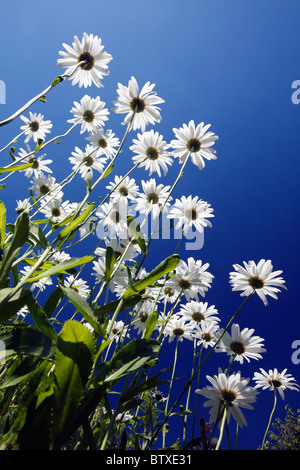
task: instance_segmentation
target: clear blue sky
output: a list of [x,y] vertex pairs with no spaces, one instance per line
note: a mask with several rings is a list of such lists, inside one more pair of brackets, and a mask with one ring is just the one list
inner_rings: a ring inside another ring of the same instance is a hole
[[[227,275],[232,269],[232,264],[250,260],[271,259],[275,269],[282,269],[288,290],[281,293],[277,302],[271,300],[266,308],[256,295],[237,320],[241,327],[255,328],[255,334],[265,338],[266,352],[263,359],[242,366],[243,375],[249,377],[260,367],[286,369],[300,382],[300,366],[292,363],[292,341],[300,339],[299,304],[299,234],[300,106],[292,103],[292,82],[300,79],[300,42],[299,37],[300,5],[297,0],[182,0],[104,0],[34,2],[30,0],[25,2],[2,2],[0,25],[0,79],[6,83],[6,104],[0,104],[0,119],[8,116],[33,96],[47,87],[62,70],[55,64],[63,42],[72,44],[74,34],[80,37],[85,32],[101,36],[106,49],[113,57],[110,67],[110,76],[103,80],[104,88],[79,89],[63,82],[47,96],[47,104],[39,103],[32,109],[43,114],[54,123],[52,136],[66,131],[73,101],[80,100],[84,93],[100,97],[111,109],[111,101],[116,98],[117,82],[126,83],[133,74],[141,85],[147,81],[156,83],[156,92],[166,101],[162,106],[162,122],[154,128],[163,134],[167,142],[173,138],[172,127],[178,127],[192,119],[212,124],[212,129],[220,138],[216,145],[218,159],[208,163],[201,173],[191,164],[177,189],[177,196],[197,195],[211,204],[214,209],[213,227],[206,230],[204,248],[198,253],[180,253],[182,257],[193,256],[209,262],[215,281],[205,300],[217,307],[225,324],[241,303],[239,294],[231,292]],[[239,436],[240,448],[256,448],[260,443],[271,410],[273,397],[272,392],[261,392],[254,411],[245,411],[248,427]],[[68,156],[74,145],[84,145],[86,141],[78,133],[46,154],[54,160],[53,170],[58,181],[70,170]],[[24,199],[24,175],[16,180],[21,184],[8,184],[4,202],[13,212],[16,199]],[[21,120],[1,131],[0,142],[1,149],[18,131]],[[300,406],[300,393],[287,391],[286,400],[296,411]],[[121,138],[123,130],[120,116],[110,114],[110,125]],[[130,152],[124,152],[118,167],[119,174],[132,166]],[[176,161],[163,183],[171,184],[179,168]],[[204,374],[214,375],[217,364],[213,362]],[[277,416],[283,413],[284,404],[279,400]],[[157,262],[166,255],[156,250]],[[186,362],[187,353],[182,352],[181,363]],[[207,411],[199,408],[199,416]],[[225,357],[222,367],[228,364]]]

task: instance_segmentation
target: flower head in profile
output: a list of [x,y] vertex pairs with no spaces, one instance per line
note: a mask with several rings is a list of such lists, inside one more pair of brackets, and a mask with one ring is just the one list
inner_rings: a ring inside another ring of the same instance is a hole
[[210,423],[217,422],[218,417],[223,411],[226,405],[227,411],[226,421],[229,425],[231,414],[240,427],[247,426],[247,422],[240,408],[253,409],[252,403],[256,402],[256,395],[259,393],[252,387],[248,385],[250,378],[242,378],[239,371],[228,376],[219,369],[218,374],[211,377],[207,375],[206,378],[211,384],[201,389],[197,389],[195,393],[202,395],[209,399],[204,403],[204,407],[211,407],[210,412]]
[[20,117],[25,124],[25,125],[21,126],[21,130],[25,131],[26,138],[25,143],[29,142],[32,137],[35,143],[39,139],[44,140],[47,133],[51,133],[50,129],[54,126],[53,125],[50,120],[44,120],[44,115],[40,114],[29,112],[29,118],[22,115]]
[[140,167],[145,167],[145,170],[149,170],[149,176],[151,176],[153,172],[157,173],[160,178],[162,169],[165,176],[168,170],[168,165],[172,165],[172,158],[167,150],[168,144],[163,140],[163,136],[152,130],[147,131],[142,134],[137,134],[137,139],[133,139],[133,144],[129,149],[138,155],[132,157],[134,164],[139,164]]
[[233,291],[242,291],[241,296],[248,296],[254,291],[256,292],[266,306],[269,305],[266,296],[268,295],[276,299],[278,298],[276,293],[280,292],[280,288],[285,288],[285,282],[282,277],[278,277],[283,271],[273,271],[273,268],[271,260],[267,260],[261,259],[257,265],[254,261],[249,261],[248,263],[244,262],[244,267],[237,264],[233,265],[236,272],[232,272],[229,274],[230,278],[230,282]]
[[90,290],[88,286],[87,287],[87,282],[82,279],[78,278],[76,279],[73,275],[69,275],[71,276],[67,276],[64,280],[64,283],[65,287],[69,287],[76,291],[80,296],[84,298],[88,297]]
[[270,369],[267,373],[264,369],[260,368],[261,373],[255,371],[253,379],[256,383],[255,388],[260,388],[260,387],[264,390],[268,389],[271,390],[277,389],[283,401],[285,399],[284,390],[287,389],[299,391],[299,386],[296,382],[294,378],[291,374],[287,374],[287,369],[285,369],[280,373],[276,367],[274,370]]
[[148,82],[139,91],[139,86],[136,79],[132,76],[128,83],[127,87],[119,83],[117,91],[118,99],[112,102],[115,106],[112,110],[118,114],[126,114],[123,124],[128,124],[131,120],[134,113],[135,115],[131,127],[133,130],[140,129],[143,133],[148,124],[154,124],[161,121],[160,109],[157,105],[164,102],[164,100],[158,97],[156,93],[153,89],[155,85]]
[[164,212],[168,210],[169,203],[168,201],[172,199],[169,195],[170,186],[165,186],[162,184],[157,184],[155,179],[151,178],[150,180],[146,181],[142,180],[141,182],[143,189],[143,193],[140,193],[136,200],[137,204],[135,209],[141,213],[147,214],[151,210],[154,219],[158,217],[162,209]]
[[213,210],[210,205],[206,202],[200,199],[196,196],[193,199],[192,196],[187,196],[189,197],[182,196],[180,200],[176,199],[175,203],[167,217],[171,219],[178,219],[176,230],[183,226],[183,232],[185,236],[190,228],[194,226],[201,234],[203,231],[204,227],[212,227],[211,221],[207,219],[215,216],[212,214]]
[[205,166],[205,160],[216,160],[216,151],[212,147],[218,138],[213,132],[207,132],[211,125],[210,124],[206,125],[202,122],[196,126],[192,119],[187,125],[185,124],[179,129],[174,128],[173,131],[175,133],[176,139],[171,141],[171,146],[173,150],[174,157],[178,157],[181,164],[185,161],[190,153],[192,161],[201,171]]
[[74,101],[74,107],[69,111],[74,115],[74,119],[69,119],[68,122],[72,123],[77,124],[81,123],[81,128],[80,133],[84,133],[85,131],[92,132],[103,126],[105,121],[108,120],[108,116],[109,112],[107,108],[104,109],[105,103],[101,101],[99,95],[95,98],[86,95],[81,99],[80,103]]
[[[79,84],[79,88],[83,86],[86,88],[94,83],[98,88],[103,86],[100,79],[109,74],[108,66],[107,64],[112,60],[112,56],[103,50],[104,49],[101,38],[92,34],[84,33],[81,43],[77,36],[74,36],[74,42],[72,43],[72,47],[64,43],[62,44],[66,51],[58,51],[62,58],[58,59],[57,64],[59,66],[67,69],[65,73],[70,76],[73,85]],[[79,66],[77,65],[82,62]]]
[[[266,352],[263,346],[263,339],[258,336],[253,336],[254,329],[245,328],[241,331],[238,324],[233,324],[231,328],[231,335],[227,330],[224,334],[217,347],[216,352],[225,352],[243,365],[244,359],[249,363],[251,358],[257,360],[262,358],[261,353]],[[224,332],[220,329],[220,333]]]
[[69,160],[72,165],[72,169],[75,171],[79,170],[80,175],[85,179],[88,174],[92,177],[93,175],[93,170],[95,170],[102,174],[106,160],[106,156],[97,156],[95,153],[95,148],[90,145],[86,145],[85,152],[76,146],[75,151],[71,153],[73,157],[69,157]]
[[96,150],[96,156],[104,155],[111,160],[116,154],[120,144],[120,141],[110,129],[104,131],[103,128],[97,128],[86,138],[90,143]]
[[196,345],[202,347],[206,349],[210,346],[213,347],[218,339],[219,337],[219,326],[215,321],[205,320],[197,324],[193,332],[193,337],[197,340]]

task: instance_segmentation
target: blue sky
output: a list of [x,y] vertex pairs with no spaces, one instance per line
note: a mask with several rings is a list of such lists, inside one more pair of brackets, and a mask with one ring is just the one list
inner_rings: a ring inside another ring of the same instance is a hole
[[[278,301],[270,300],[268,308],[255,296],[236,320],[243,327],[255,328],[255,334],[264,338],[267,351],[261,360],[242,366],[243,375],[249,377],[260,367],[286,369],[300,382],[300,366],[292,362],[292,343],[300,338],[298,297],[299,285],[299,150],[300,107],[292,102],[292,83],[300,78],[299,4],[298,0],[226,0],[151,0],[66,1],[36,2],[29,0],[25,2],[2,2],[0,25],[0,79],[6,84],[6,104],[0,104],[0,119],[5,118],[43,89],[62,71],[56,64],[63,41],[71,45],[74,34],[81,38],[84,31],[102,37],[105,50],[114,56],[110,66],[110,76],[103,79],[104,88],[79,89],[63,82],[48,94],[47,104],[37,103],[32,110],[43,114],[54,123],[52,137],[67,130],[71,106],[86,93],[93,97],[99,95],[109,109],[116,96],[117,82],[126,84],[133,74],[141,85],[148,81],[156,84],[156,92],[166,101],[162,106],[162,122],[154,127],[169,141],[174,137],[172,129],[190,121],[210,123],[219,140],[215,145],[218,159],[207,163],[202,172],[190,163],[177,189],[176,196],[197,195],[211,204],[214,209],[213,227],[205,231],[204,247],[197,253],[180,251],[181,257],[195,256],[208,263],[215,279],[206,300],[217,307],[225,324],[241,303],[240,295],[231,291],[228,280],[232,264],[250,260],[271,259],[275,269],[282,269],[288,290],[281,293]],[[249,428],[240,433],[240,448],[256,448],[260,443],[274,398],[270,392],[261,392],[254,411],[245,412]],[[85,139],[77,133],[71,135],[59,146],[47,151],[47,157],[53,159],[53,170],[58,181],[70,171],[68,157],[75,145],[85,145]],[[22,174],[9,183],[3,199],[9,210],[14,211],[16,199],[23,199],[27,182]],[[1,130],[0,143],[1,149],[18,131],[21,121],[17,121]],[[124,134],[120,116],[111,113],[109,124],[120,138]],[[130,151],[124,151],[117,167],[119,174],[131,167]],[[296,411],[300,406],[300,394],[287,390],[286,400]],[[168,185],[176,177],[179,167],[176,160],[163,182]],[[156,243],[151,263],[162,259],[168,246],[160,249]],[[213,361],[204,373],[215,374],[218,363]],[[282,415],[285,403],[279,402],[276,416]],[[189,354],[182,347],[181,367]],[[78,198],[81,189],[79,184],[75,191]],[[147,177],[140,169],[137,177]],[[221,366],[227,365],[226,357]]]

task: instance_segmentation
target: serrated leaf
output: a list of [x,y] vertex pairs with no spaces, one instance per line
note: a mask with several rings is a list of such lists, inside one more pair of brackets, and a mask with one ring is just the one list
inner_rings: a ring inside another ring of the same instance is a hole
[[62,239],[67,236],[70,232],[74,231],[79,225],[85,222],[85,221],[89,216],[95,205],[95,203],[91,203],[85,211],[72,221],[58,234],[58,239]]

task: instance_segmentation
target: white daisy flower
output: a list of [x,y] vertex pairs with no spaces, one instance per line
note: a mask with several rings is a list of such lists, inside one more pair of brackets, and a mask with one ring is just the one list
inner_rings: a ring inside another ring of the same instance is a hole
[[[108,337],[108,340],[114,340],[117,342],[122,341],[127,338],[130,338],[130,334],[128,333],[129,329],[127,324],[126,326],[123,321],[119,320],[114,322],[110,333]],[[109,329],[111,325],[112,320],[111,319],[108,323],[107,329]]]
[[18,153],[20,157],[23,161],[23,163],[33,163],[33,165],[25,170],[21,170],[24,171],[27,178],[31,178],[33,175],[37,178],[39,178],[44,172],[48,173],[52,173],[52,170],[47,166],[52,163],[52,160],[48,159],[43,160],[46,155],[47,154],[44,154],[38,157],[31,155],[27,157],[28,153],[31,153],[26,151],[22,148],[20,148],[20,152]]
[[209,266],[208,262],[202,266],[201,260],[196,261],[191,257],[187,259],[187,264],[184,260],[180,260],[175,270],[175,274],[165,282],[165,288],[170,287],[178,294],[182,293],[185,297],[187,301],[189,301],[194,298],[198,301],[198,293],[203,297],[210,286],[213,276],[207,271],[206,271]]
[[[128,240],[124,240],[116,238],[109,240],[107,237],[105,240],[106,247],[97,247],[94,252],[95,256],[105,257],[106,255],[107,247],[111,247],[115,254],[116,262],[122,255],[124,263],[127,261],[133,261],[140,253],[136,245],[131,244],[127,249]],[[126,248],[126,252],[123,257],[123,254]]]
[[[107,76],[109,72],[107,64],[112,60],[112,56],[103,50],[102,39],[90,34],[84,33],[81,43],[76,35],[73,42],[72,47],[66,44],[62,44],[66,51],[59,51],[59,54],[64,58],[58,59],[57,64],[59,66],[67,69],[65,73],[67,74],[71,74],[72,85],[76,85],[78,83],[79,87],[83,86],[86,88],[94,84],[98,87],[103,87],[101,80],[103,76]],[[77,64],[84,61],[77,69]],[[76,68],[76,71],[72,75],[72,73]]]
[[133,139],[133,144],[129,149],[138,155],[132,158],[134,164],[139,164],[140,167],[145,167],[145,170],[149,170],[149,176],[151,176],[153,172],[157,173],[160,178],[162,169],[165,176],[168,170],[168,165],[171,165],[173,160],[168,151],[167,150],[167,143],[163,140],[163,136],[152,130],[145,132],[142,134],[137,134],[138,139]]
[[194,226],[201,234],[206,226],[212,227],[211,223],[207,218],[215,216],[212,214],[213,210],[209,204],[196,196],[193,199],[192,196],[187,196],[189,197],[182,196],[180,200],[176,199],[174,206],[170,211],[167,217],[170,219],[178,219],[176,229],[183,227],[183,231],[184,235],[186,235],[190,227]]
[[46,196],[46,204],[43,204],[40,210],[44,215],[45,213],[46,218],[51,219],[52,222],[56,223],[60,222],[71,214],[73,210],[68,200],[63,202],[61,198],[57,198],[49,199]]
[[74,115],[74,119],[69,119],[67,122],[76,124],[82,122],[81,127],[80,134],[84,133],[85,131],[92,132],[103,126],[105,121],[108,120],[108,116],[109,112],[107,108],[104,108],[105,102],[101,101],[99,95],[95,98],[86,95],[81,99],[80,103],[74,101],[74,107],[69,111]]
[[47,133],[51,133],[50,129],[54,126],[53,125],[50,120],[44,120],[44,116],[40,114],[29,112],[29,118],[22,115],[20,117],[25,123],[25,125],[19,128],[24,131],[26,136],[25,143],[29,142],[32,137],[35,143],[39,139],[44,140]]
[[178,313],[180,315],[187,321],[192,321],[197,325],[201,322],[205,321],[215,323],[220,321],[220,318],[218,316],[218,312],[214,305],[208,307],[208,303],[206,301],[205,303],[197,301],[192,300],[186,304],[180,306],[180,309]]
[[244,260],[244,268],[238,264],[232,265],[236,271],[229,274],[231,287],[233,291],[244,291],[239,295],[244,296],[249,296],[254,290],[262,300],[266,307],[268,303],[266,296],[268,295],[278,300],[276,293],[280,292],[280,288],[287,288],[284,285],[285,282],[282,277],[276,277],[282,273],[282,271],[273,271],[272,261],[270,260],[261,259],[258,264],[251,260],[247,264]]
[[41,174],[37,177],[33,176],[32,182],[31,180],[32,185],[29,189],[33,192],[35,199],[38,199],[47,195],[51,195],[49,194],[54,192],[56,197],[62,198],[63,194],[61,187],[57,182],[56,184],[56,179],[50,175]]
[[210,414],[210,423],[217,421],[218,417],[223,411],[225,406],[227,407],[227,413],[226,420],[229,425],[231,415],[232,415],[240,427],[247,426],[247,422],[240,408],[253,409],[252,403],[256,402],[256,396],[258,393],[254,388],[248,385],[250,378],[242,378],[240,372],[234,373],[228,376],[219,369],[219,374],[212,377],[207,375],[206,378],[211,384],[201,389],[197,389],[195,393],[202,395],[209,399],[204,403],[204,407],[211,407]]
[[161,121],[160,109],[156,105],[164,102],[165,101],[157,96],[156,92],[152,92],[155,84],[146,83],[140,91],[136,78],[132,76],[128,83],[128,87],[118,83],[117,95],[119,95],[117,100],[113,101],[114,106],[113,111],[119,114],[127,114],[122,124],[129,124],[135,110],[135,115],[131,127],[133,130],[140,129],[143,133],[148,124],[154,124]]
[[184,319],[177,315],[173,315],[169,320],[166,325],[163,331],[164,336],[168,337],[168,341],[171,342],[175,337],[179,341],[183,341],[183,338],[193,341],[193,337],[192,334],[194,330],[194,325],[190,322],[185,321]]
[[142,334],[144,331],[146,327],[146,322],[149,317],[153,311],[154,305],[154,304],[153,300],[151,300],[147,299],[147,300],[140,302],[139,303],[135,308],[133,313],[132,314],[133,320],[134,318],[133,325],[132,323],[134,329],[137,329],[137,334]]
[[213,321],[208,320],[204,320],[197,324],[195,328],[192,336],[198,340],[196,344],[198,346],[203,346],[206,350],[209,346],[213,347],[218,339],[219,337],[219,327],[217,323]]
[[72,165],[72,170],[76,172],[79,168],[79,172],[84,180],[88,175],[92,177],[93,175],[93,170],[95,170],[102,174],[106,160],[106,156],[97,156],[94,147],[90,145],[86,145],[85,151],[82,151],[77,145],[74,152],[71,152],[72,157],[69,157],[69,160]]
[[[41,291],[44,291],[46,288],[46,286],[49,286],[53,284],[51,277],[43,277],[34,282],[30,284],[30,290],[32,291],[36,288],[37,288]],[[28,273],[32,268],[32,266],[23,266],[25,267],[20,270],[20,274],[26,276]],[[21,279],[19,280],[22,280],[22,276]]]
[[260,388],[260,387],[264,390],[268,389],[271,390],[277,389],[283,401],[285,399],[284,390],[288,389],[293,390],[299,391],[299,386],[296,382],[294,378],[291,374],[287,374],[287,369],[285,369],[281,372],[278,372],[278,369],[276,367],[274,370],[270,369],[267,373],[264,369],[260,368],[261,373],[255,372],[253,379],[256,383],[255,388]]
[[[95,277],[97,282],[100,283],[104,281],[106,270],[106,262],[105,258],[98,258],[97,260],[93,261],[93,269],[95,272],[91,274]],[[108,284],[108,288],[111,292],[115,292],[115,284],[118,282],[122,281],[122,280],[124,276],[121,269],[118,269],[115,273],[112,279],[109,280]]]
[[[115,293],[119,299],[127,289],[130,284],[130,280],[134,280],[134,283],[146,277],[149,274],[143,267],[136,276],[136,271],[134,268],[130,268],[130,275],[127,270],[120,270],[121,276],[116,279]],[[149,286],[139,292],[139,293],[143,298],[143,300],[155,300],[157,295],[157,287]]]
[[25,212],[29,212],[31,204],[30,203],[30,198],[27,198],[23,200],[16,200],[17,204],[16,210],[18,214],[25,211]]
[[72,275],[68,276],[64,279],[64,285],[65,287],[69,287],[75,290],[81,297],[86,298],[87,298],[90,292],[90,290],[88,286],[87,287],[87,282],[82,279],[77,279]]
[[114,182],[109,183],[109,185],[105,188],[112,192],[111,196],[110,196],[113,201],[117,201],[121,198],[126,198],[132,202],[135,202],[138,194],[139,188],[134,179],[127,176],[123,178],[122,176],[114,176]]
[[185,161],[190,153],[192,161],[201,171],[205,166],[205,159],[208,160],[216,159],[215,150],[211,148],[219,137],[212,133],[207,131],[211,125],[210,124],[206,125],[202,122],[195,127],[195,123],[192,119],[187,126],[185,123],[180,129],[173,128],[173,132],[175,133],[176,139],[171,141],[171,146],[173,149],[174,157],[178,157],[181,164]]
[[60,263],[64,261],[72,259],[71,258],[71,256],[67,253],[63,251],[55,251],[57,252],[53,253],[49,259],[49,261],[53,262],[54,263]]
[[97,234],[100,239],[105,235],[104,230],[110,233],[106,235],[112,238],[116,236],[126,239],[127,234],[127,216],[129,212],[127,200],[123,198],[116,202],[112,201],[102,203],[100,207],[97,210],[95,214],[100,220],[97,226]]
[[110,129],[105,131],[101,128],[94,131],[86,138],[95,149],[97,149],[96,154],[97,156],[104,155],[111,160],[115,156],[120,145],[120,141]]
[[[225,352],[239,362],[243,365],[244,359],[249,363],[251,358],[257,360],[262,358],[261,353],[266,352],[266,349],[264,349],[263,344],[264,339],[257,336],[253,336],[254,329],[245,328],[241,331],[238,324],[233,324],[231,328],[231,335],[227,330],[224,334],[218,345],[217,344],[216,352]],[[220,334],[225,330],[221,329]]]
[[157,185],[155,179],[151,178],[150,180],[145,182],[144,180],[141,181],[144,193],[140,193],[136,200],[137,204],[135,209],[141,213],[147,214],[151,210],[154,219],[158,217],[163,205],[163,212],[167,211],[170,204],[169,202],[172,198],[168,198],[170,186],[165,186],[162,184]]

